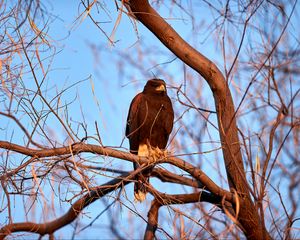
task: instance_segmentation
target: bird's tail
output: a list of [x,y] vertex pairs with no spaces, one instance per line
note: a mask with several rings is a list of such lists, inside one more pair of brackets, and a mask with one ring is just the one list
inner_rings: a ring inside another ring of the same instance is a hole
[[[144,170],[143,173],[138,174],[136,178],[136,181],[134,185],[134,193],[135,201],[143,202],[145,200],[147,192],[146,189],[145,184],[149,184],[149,176],[147,176],[149,173],[149,171],[145,172]],[[145,143],[147,144],[143,143],[139,144],[138,152],[138,156],[145,157],[149,156],[149,150],[151,147],[149,142]],[[134,163],[134,168],[135,170],[138,166],[138,164],[136,163]]]
[[146,189],[145,184],[148,184],[149,182],[149,178],[144,176],[137,176],[137,181],[134,185],[134,193],[135,201],[143,202],[145,200],[147,192]]

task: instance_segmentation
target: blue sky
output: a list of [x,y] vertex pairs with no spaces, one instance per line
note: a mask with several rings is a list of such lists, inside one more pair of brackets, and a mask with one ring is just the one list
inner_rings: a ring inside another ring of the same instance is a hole
[[[119,147],[124,137],[125,123],[130,102],[136,93],[142,90],[144,83],[155,75],[161,78],[159,69],[155,68],[155,64],[149,61],[142,72],[134,68],[130,69],[125,65],[124,75],[134,75],[134,79],[130,80],[120,77],[119,69],[115,60],[119,57],[119,53],[135,53],[139,47],[139,41],[148,42],[157,46],[158,55],[156,61],[161,63],[171,61],[174,57],[148,30],[138,23],[138,36],[126,14],[123,17],[117,29],[115,38],[118,42],[112,47],[105,37],[88,18],[74,22],[82,9],[72,1],[56,1],[48,4],[49,9],[55,16],[46,31],[49,36],[48,40],[56,45],[54,57],[44,61],[44,67],[51,63],[51,70],[48,74],[43,89],[48,89],[46,96],[48,100],[55,96],[59,91],[69,86],[74,86],[67,90],[60,100],[62,104],[75,100],[68,108],[69,115],[76,127],[76,122],[86,122],[89,135],[96,136],[95,121],[97,121],[104,146],[114,146]],[[59,145],[65,142],[66,133],[55,117],[49,116],[47,122],[47,130]],[[111,236],[105,229],[108,223],[107,219],[111,213],[105,213],[94,225],[99,226],[101,230],[93,229],[93,231],[85,230],[78,237],[98,238],[101,231],[102,238]],[[97,201],[86,210],[89,217],[85,219],[80,218],[86,225],[105,208],[101,201]],[[112,23],[101,25],[107,34],[111,33],[117,17],[117,12],[113,3],[105,8],[111,12],[111,19],[105,17],[104,22],[108,20]],[[95,160],[111,167],[130,170],[132,164],[117,160],[95,158]],[[183,78],[182,69],[182,64],[177,60],[173,63],[162,66],[168,68],[179,82]],[[18,128],[6,119],[1,119],[8,128],[8,132],[14,132],[12,142],[23,144],[23,138],[19,139]],[[44,219],[40,215],[41,208],[45,208],[43,201],[37,201],[35,215],[29,215],[30,220],[43,223]],[[47,218],[51,220],[61,215],[69,208],[69,203],[61,206],[57,203],[57,208],[62,211],[57,211],[55,216],[49,211]],[[55,233],[55,237],[70,237],[73,231],[72,227],[68,226]],[[127,212],[124,205],[120,214],[120,206],[116,203],[112,208],[113,213],[120,215],[120,219],[127,219]],[[24,212],[16,206],[13,210],[14,221],[24,221]],[[183,33],[188,33],[187,25],[190,29],[189,23],[182,24],[180,20],[173,20],[179,25],[175,26]],[[144,223],[140,222],[140,229],[136,224],[132,230],[141,229],[141,232],[136,232],[135,237],[142,236],[145,227]],[[29,87],[35,89],[32,77],[27,74],[24,83]],[[142,211],[148,208],[150,202],[146,205],[137,205],[137,210],[146,217],[147,211]],[[127,188],[127,194],[132,197],[132,185]],[[36,109],[42,109],[43,105],[36,101]],[[128,143],[126,138],[122,145],[127,151]],[[126,224],[122,227],[129,231],[131,226]],[[129,201],[123,201],[131,207],[135,207]],[[181,189],[170,189],[173,194],[176,190],[181,193]],[[44,192],[51,191],[48,187],[44,186]],[[41,71],[37,71],[38,77],[42,78]],[[85,137],[81,128],[79,136]],[[114,198],[108,198],[107,202],[112,202]],[[174,96],[175,93],[169,90],[170,95]],[[160,189],[167,190],[164,184]],[[63,192],[68,190],[63,188],[59,190]],[[22,198],[15,201],[22,203]],[[26,125],[30,128],[30,121]],[[26,205],[30,205],[30,199]],[[46,52],[45,57],[50,54]],[[108,181],[104,179],[100,182]]]
[[[44,87],[50,89],[47,96],[50,100],[59,90],[77,83],[64,94],[61,100],[62,104],[76,99],[68,108],[74,126],[79,122],[85,121],[89,135],[96,136],[95,121],[97,121],[102,140],[104,145],[119,147],[123,139],[128,108],[131,100],[137,92],[141,91],[146,80],[154,75],[164,78],[163,72],[160,68],[166,69],[174,79],[174,85],[179,86],[184,78],[183,65],[179,60],[157,67],[153,60],[159,63],[172,61],[174,57],[147,29],[137,22],[138,34],[134,31],[134,26],[127,16],[123,15],[115,35],[116,44],[111,46],[105,36],[87,17],[82,20],[74,21],[82,11],[77,2],[71,1],[57,1],[48,2],[49,11],[55,15],[49,26],[48,33],[50,37],[47,41],[52,41],[56,46],[55,54],[47,79],[47,83]],[[223,69],[221,50],[219,45],[215,45],[213,39],[220,37],[215,35],[211,36],[209,31],[200,30],[195,27],[194,31],[199,31],[199,38],[195,39],[190,35],[192,24],[185,15],[175,11],[172,19],[167,17],[171,14],[166,6],[162,5],[159,11],[182,36],[193,45],[200,49],[204,55],[217,62],[219,67]],[[127,219],[126,206],[121,212],[119,204],[115,204],[112,208],[112,213],[105,214],[95,222],[96,227],[92,231],[86,230],[77,238],[87,236],[96,238],[100,233],[104,236],[111,236],[104,231],[110,214],[120,214],[120,219]],[[123,72],[120,73],[118,60],[121,55],[131,54],[135,56],[139,53],[140,48],[155,46],[155,49],[150,49],[156,53],[156,59],[149,51],[149,56],[141,56],[145,59],[143,69],[139,70],[134,64],[138,66],[139,62],[124,65]],[[108,14],[101,10],[98,16],[104,22],[100,25],[109,36],[119,15],[112,0],[105,8]],[[220,180],[218,175],[213,172],[219,167],[224,174],[223,162],[215,159],[215,155],[212,153],[201,156],[202,160],[206,162],[204,169],[209,175],[221,185],[226,186],[226,180]],[[203,87],[199,92],[190,91],[196,103],[214,109],[211,93],[204,82]],[[57,142],[61,144],[65,141],[66,134],[55,118],[49,117],[48,125],[50,133],[57,137]],[[89,217],[84,219],[83,223],[88,223],[104,209],[104,203],[98,201],[86,210]],[[131,169],[131,165],[121,161],[101,158],[95,160],[111,167]],[[201,19],[205,19],[207,24],[210,20],[211,16],[209,11],[194,5]],[[137,226],[131,226],[130,222],[119,227],[129,232],[140,228],[142,233],[145,227],[144,223],[139,223],[141,228]],[[72,227],[65,227],[54,236],[71,236]],[[24,139],[20,139],[14,125],[10,125],[10,133],[14,129],[13,141],[22,143]],[[210,150],[219,144],[203,143],[203,150]],[[187,121],[195,122],[195,115],[188,113],[184,116]],[[216,132],[209,126],[208,132],[218,141]],[[146,205],[138,205],[137,209],[141,212],[148,207],[150,202]],[[250,126],[255,127],[255,120],[244,119]],[[14,208],[16,220],[20,220],[19,209]],[[169,95],[175,100],[176,92],[170,88]],[[65,212],[68,207],[67,203],[61,207],[61,213]],[[190,142],[188,153],[196,150]],[[126,138],[122,145],[125,149],[129,146]],[[1,124],[8,125],[7,119],[0,119]],[[128,186],[127,194],[132,195],[132,187]],[[247,74],[241,74],[242,80],[247,81]],[[29,86],[33,85],[29,78],[26,82]],[[85,137],[81,128],[79,136]],[[42,221],[37,214],[36,221]],[[113,197],[108,199],[108,202],[113,202]],[[129,202],[123,201],[133,208]],[[175,130],[180,127],[177,123]],[[178,104],[174,100],[174,107]],[[51,62],[46,60],[45,65]],[[174,189],[165,188],[174,192]],[[187,74],[192,74],[190,69]],[[11,136],[5,136],[7,140]],[[215,123],[215,118],[211,118]],[[206,135],[205,140],[209,140]]]

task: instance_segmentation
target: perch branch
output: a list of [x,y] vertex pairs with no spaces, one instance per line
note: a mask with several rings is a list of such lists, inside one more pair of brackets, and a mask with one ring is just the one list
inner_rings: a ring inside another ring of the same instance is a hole
[[39,224],[32,222],[13,223],[5,226],[0,229],[0,240],[3,240],[5,237],[13,232],[28,232],[37,233],[42,236],[46,234],[52,234],[59,229],[69,224],[74,221],[83,209],[98,199],[115,190],[129,183],[133,180],[137,173],[141,172],[141,168],[139,168],[129,174],[122,175],[100,186],[93,188],[91,188],[92,190],[74,203],[66,214],[52,221]]
[[251,199],[250,193],[245,174],[236,123],[236,119],[234,106],[230,90],[224,76],[214,63],[204,56],[185,41],[151,6],[147,0],[126,0],[125,5],[130,13],[146,27],[174,54],[185,63],[201,75],[207,82],[213,94],[218,121],[219,131],[227,176],[229,185],[232,191],[236,191],[239,196],[239,201],[243,200],[243,204],[240,204],[239,219],[244,228],[244,234],[249,239],[270,239],[269,234],[265,228],[255,207]]
[[[72,145],[63,147],[37,150],[25,147],[19,145],[4,141],[0,141],[0,148],[1,148],[13,151],[29,156],[38,158],[42,158],[55,156],[76,155],[80,153],[90,153],[117,158],[132,162],[137,162],[141,164],[147,164],[147,167],[151,167],[149,166],[162,163],[168,163],[178,167],[185,171],[189,173],[205,187],[205,189],[211,192],[217,196],[224,197],[229,201],[232,201],[234,204],[235,199],[233,196],[233,194],[221,188],[212,181],[204,172],[185,161],[179,158],[174,157],[170,157],[159,159],[154,162],[145,157],[140,157],[131,153],[97,145],[83,143],[81,142],[72,144]],[[5,173],[0,179],[5,179]],[[148,165],[150,161],[152,164]]]

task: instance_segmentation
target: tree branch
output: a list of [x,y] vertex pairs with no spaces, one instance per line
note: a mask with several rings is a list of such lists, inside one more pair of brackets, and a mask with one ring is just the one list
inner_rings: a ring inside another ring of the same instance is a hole
[[[179,158],[169,156],[169,157],[156,160],[150,158],[144,157],[140,157],[131,153],[91,144],[86,144],[81,142],[77,143],[64,147],[47,149],[37,150],[29,148],[24,147],[19,145],[4,141],[0,141],[0,148],[1,148],[13,151],[29,156],[39,158],[56,156],[75,155],[85,152],[86,153],[90,153],[117,158],[132,162],[136,162],[142,165],[143,164],[147,165],[147,167],[151,167],[155,165],[155,164],[168,163],[178,167],[183,170],[189,173],[205,187],[205,189],[211,192],[217,196],[224,197],[230,202],[234,203],[235,201],[233,194],[221,188],[212,181],[204,172],[185,161]],[[5,174],[2,176],[0,176],[1,179],[5,179]]]
[[[51,157],[56,156],[65,157],[69,155],[74,155],[86,152],[123,159],[133,162],[139,162],[141,167],[133,172],[124,174],[105,184],[95,188],[91,188],[89,193],[88,193],[74,203],[67,213],[61,217],[53,221],[39,224],[31,222],[15,223],[9,224],[0,229],[0,239],[1,239],[13,232],[17,232],[24,231],[37,233],[42,236],[46,234],[51,234],[62,227],[72,222],[80,213],[84,208],[98,199],[110,192],[133,181],[135,176],[146,168],[162,163],[168,163],[178,167],[192,175],[198,181],[174,174],[162,169],[154,169],[153,176],[157,176],[163,180],[184,184],[195,187],[202,187],[209,191],[211,190],[213,194],[208,193],[203,191],[199,193],[175,195],[170,195],[161,193],[150,187],[148,187],[149,192],[153,194],[160,206],[168,204],[181,204],[187,202],[207,201],[213,203],[219,202],[223,198],[234,204],[235,200],[231,193],[219,187],[207,176],[199,169],[181,159],[173,157],[162,158],[155,161],[152,159],[139,157],[130,153],[117,150],[96,145],[81,143],[77,143],[64,147],[38,150],[25,147],[4,141],[0,141],[0,148],[5,149],[29,156],[33,159]],[[18,172],[13,170],[1,176],[3,182],[7,177]],[[150,215],[152,224],[155,219],[155,209],[152,211],[154,215]],[[147,226],[153,233],[155,225]],[[27,164],[21,166],[27,166],[31,161],[30,159]]]
[[168,171],[161,168],[154,168],[152,172],[151,171],[151,176],[156,177],[162,181],[164,182],[168,182],[181,184],[192,187],[197,188],[204,188],[204,186],[200,181],[196,181],[193,179],[181,176],[178,175]]
[[130,183],[141,170],[141,168],[139,168],[134,171],[128,174],[122,175],[102,185],[95,188],[91,188],[91,191],[75,202],[71,207],[68,212],[59,218],[49,222],[39,224],[31,222],[15,223],[9,224],[5,226],[0,229],[0,240],[4,239],[8,235],[14,232],[28,232],[37,233],[42,236],[46,234],[51,234],[63,227],[73,222],[83,209],[98,199],[113,191]]
[[145,240],[150,240],[155,238],[155,232],[157,228],[158,224],[158,212],[160,207],[165,205],[180,204],[192,203],[201,202],[206,202],[211,203],[217,206],[222,210],[224,206],[230,213],[234,213],[231,203],[226,202],[226,206],[221,205],[222,199],[210,193],[203,191],[195,193],[187,194],[175,194],[173,195],[161,193],[154,189],[150,186],[148,189],[150,193],[154,195],[155,199],[152,201],[151,206],[148,213],[148,221],[144,237]]
[[175,30],[152,8],[147,0],[127,0],[126,5],[129,11],[142,23],[172,52],[185,63],[195,70],[206,80],[210,87],[214,97],[216,110],[218,118],[219,131],[222,147],[228,182],[231,189],[235,190],[244,201],[240,206],[239,220],[243,226],[245,235],[248,239],[259,239],[263,238],[270,239],[269,233],[266,230],[251,199],[243,164],[238,135],[234,106],[230,90],[223,75],[214,63],[212,62],[183,40]]

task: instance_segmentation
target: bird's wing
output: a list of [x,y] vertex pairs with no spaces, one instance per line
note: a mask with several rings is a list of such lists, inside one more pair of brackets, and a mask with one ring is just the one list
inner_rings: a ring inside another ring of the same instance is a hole
[[138,112],[143,100],[143,96],[142,93],[139,93],[139,94],[135,96],[130,105],[130,106],[127,118],[126,128],[126,132],[125,132],[127,137],[130,138],[130,134],[132,134],[139,126],[140,125],[138,117]]
[[166,116],[165,123],[165,129],[168,134],[168,136],[171,132],[173,128],[174,116],[174,112],[170,98],[168,97],[166,104],[167,117]]

